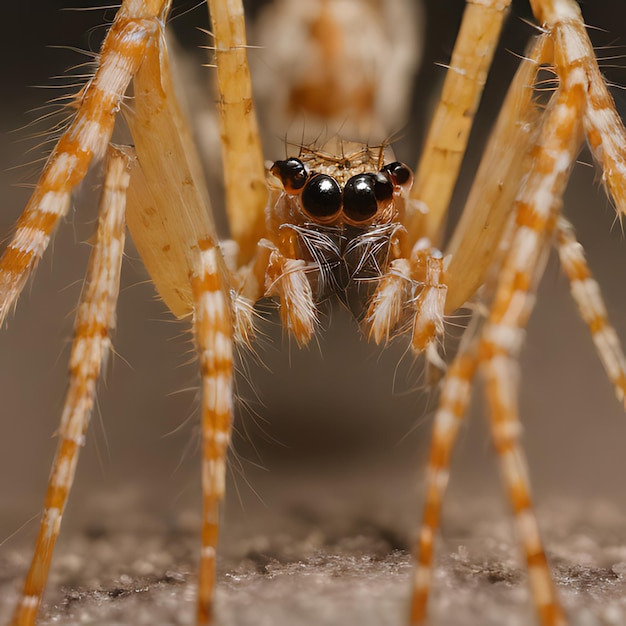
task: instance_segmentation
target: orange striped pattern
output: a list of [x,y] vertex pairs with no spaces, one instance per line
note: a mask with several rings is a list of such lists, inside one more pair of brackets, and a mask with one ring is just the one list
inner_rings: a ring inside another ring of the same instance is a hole
[[202,540],[198,589],[198,624],[207,624],[211,622],[213,613],[213,595],[215,583],[216,554],[219,525],[219,507],[225,493],[226,459],[231,434],[233,414],[233,337],[230,302],[224,291],[220,252],[213,241],[199,242],[200,251],[198,267],[191,279],[195,305],[195,334],[199,352],[202,382],[202,481],[203,499]]
[[69,368],[69,388],[66,396],[59,433],[59,440],[46,495],[44,509],[34,555],[21,597],[11,622],[13,626],[29,626],[34,624],[47,578],[54,546],[59,533],[63,513],[73,481],[80,450],[84,443],[86,431],[94,403],[97,381],[104,361],[110,348],[110,332],[115,326],[115,311],[119,288],[119,280],[124,246],[125,224],[124,217],[126,194],[129,182],[129,161],[123,153],[112,149],[107,164],[107,171],[101,204],[96,243],[91,254],[87,278],[87,286],[83,293],[77,314]]
[[135,0],[123,4],[104,41],[100,56],[99,66],[94,76],[76,98],[78,110],[73,122],[54,148],[28,204],[18,221],[15,234],[0,260],[0,324],[14,305],[27,279],[46,249],[58,220],[67,213],[72,191],[84,177],[92,160],[101,158],[105,154],[113,129],[116,116],[129,83],[141,62],[145,45],[156,31],[156,21],[170,3],[164,1],[142,2]]
[[617,399],[624,403],[626,395],[626,359],[617,334],[609,319],[600,288],[587,265],[582,245],[577,241],[573,226],[563,218],[559,219],[556,242],[561,264],[569,280],[571,292],[582,318],[588,326],[599,357],[609,378],[614,385]]
[[[585,61],[582,49],[569,42],[561,42],[558,34],[569,27],[559,22],[553,26],[553,41],[556,45],[555,54],[556,69],[561,84],[548,107],[539,140],[532,150],[532,167],[516,201],[516,217],[514,234],[498,278],[496,292],[489,319],[485,326],[480,347],[481,367],[485,374],[494,443],[501,463],[503,476],[515,515],[519,537],[524,547],[529,571],[529,580],[537,613],[543,626],[559,626],[566,623],[550,575],[532,507],[524,454],[518,442],[520,426],[517,404],[516,381],[518,377],[517,359],[523,338],[523,331],[534,305],[534,287],[544,268],[548,237],[555,228],[562,196],[572,167],[582,143],[582,127],[581,114],[584,104],[586,85],[581,67]],[[571,46],[570,58],[565,61],[558,45]],[[559,6],[565,9],[565,18],[570,19],[567,2],[560,2]]]
[[481,368],[485,375],[487,396],[489,401],[492,433],[496,451],[500,460],[502,473],[514,512],[518,535],[524,549],[533,599],[541,624],[545,626],[564,626],[565,619],[557,598],[538,528],[532,505],[525,458],[518,440],[521,429],[517,407],[517,385],[518,371],[516,358],[507,354],[489,354],[491,346],[488,342],[483,342],[481,349]]
[[441,510],[443,499],[448,482],[452,452],[462,420],[466,412],[471,396],[471,386],[476,369],[477,361],[475,340],[461,349],[452,363],[444,381],[437,411],[435,415],[433,431],[430,447],[430,456],[427,473],[426,497],[423,517],[419,535],[414,543],[412,552],[416,563],[413,581],[410,620],[410,624],[415,626],[425,624],[432,572],[435,535],[439,527]]
[[[618,211],[626,215],[626,153],[624,149],[626,142],[626,129],[616,110],[614,101],[609,92],[604,79],[598,67],[593,48],[588,36],[579,6],[572,0],[530,0],[537,18],[550,28],[554,42],[557,65],[568,68],[568,72],[575,74],[575,80],[585,84],[584,105],[580,109],[589,146],[603,171],[603,181],[614,200]],[[568,78],[559,73],[563,82]]]

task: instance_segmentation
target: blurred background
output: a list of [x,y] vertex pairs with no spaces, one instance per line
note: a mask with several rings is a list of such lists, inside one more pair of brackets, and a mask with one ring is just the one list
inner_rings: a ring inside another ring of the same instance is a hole
[[[421,478],[428,447],[435,394],[426,389],[421,361],[415,361],[400,341],[384,350],[367,345],[346,312],[337,308],[326,321],[317,343],[300,352],[283,334],[271,314],[253,357],[246,359],[237,382],[240,398],[226,516],[225,540],[256,526],[275,533],[294,510],[324,521],[325,516],[371,519],[395,531],[404,545],[421,505]],[[123,274],[114,353],[109,360],[64,524],[62,543],[75,532],[112,525],[136,529],[152,525],[195,530],[199,517],[198,378],[188,322],[177,322],[158,300],[136,253],[129,244]],[[522,357],[521,413],[532,482],[540,512],[565,499],[581,514],[601,502],[610,502],[626,518],[626,417],[596,357],[588,333],[569,296],[567,283],[552,257],[544,277]],[[5,553],[32,542],[45,489],[65,387],[73,314],[79,295],[93,229],[98,180],[96,175],[83,184],[70,217],[66,220],[0,337],[0,542]],[[4,6],[0,40],[0,172],[3,202],[0,231],[5,239],[25,203],[41,165],[43,137],[32,139],[33,133],[51,128],[46,122],[24,127],[48,110],[42,104],[68,91],[39,88],[69,82],[49,80],[67,68],[90,60],[74,50],[97,50],[113,9],[81,10],[94,3],[31,0]],[[565,213],[574,223],[605,295],[609,312],[620,336],[626,340],[626,242],[587,151],[580,156],[565,202]],[[397,158],[415,165],[435,95],[450,56],[464,2],[424,2],[423,61],[414,82],[410,118],[398,126]],[[465,514],[482,501],[506,511],[483,413],[481,387],[476,385],[473,406],[459,442],[448,499],[450,525],[464,524]],[[452,209],[452,221],[460,210],[490,125],[532,30],[527,3],[514,2],[488,83]],[[582,7],[600,56],[612,57],[602,65],[621,113],[626,115],[626,5],[620,0],[585,3]],[[196,27],[207,28],[206,7],[184,1],[175,3],[174,27],[186,51],[193,55],[206,38]],[[215,70],[200,67],[203,53],[198,54],[198,83]],[[252,18],[261,8],[260,3],[247,3]]]

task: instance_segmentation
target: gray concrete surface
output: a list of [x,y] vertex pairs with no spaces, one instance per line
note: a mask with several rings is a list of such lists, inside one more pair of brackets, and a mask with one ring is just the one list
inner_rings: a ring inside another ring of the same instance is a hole
[[[217,592],[217,624],[225,626],[310,625],[338,626],[344,624],[374,625],[402,625],[407,605],[407,588],[411,569],[406,550],[406,521],[379,512],[355,514],[354,503],[305,509],[294,501],[294,507],[282,512],[257,510],[252,518],[238,516],[225,532]],[[40,624],[191,624],[194,614],[197,517],[188,513],[169,525],[119,516],[107,521],[101,518],[60,543]],[[434,580],[430,623],[451,626],[524,626],[534,624],[524,568],[520,565],[509,519],[491,505],[473,505],[448,510]],[[626,534],[623,511],[596,502],[584,509],[577,502],[563,501],[540,512],[555,580],[573,626],[620,626],[626,623]],[[0,621],[5,621],[15,596],[15,584],[26,564],[24,552],[10,549],[0,559]]]

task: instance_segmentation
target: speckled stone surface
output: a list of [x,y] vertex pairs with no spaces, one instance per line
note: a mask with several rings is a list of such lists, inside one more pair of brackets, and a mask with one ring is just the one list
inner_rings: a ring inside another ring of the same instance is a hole
[[[223,538],[217,593],[217,624],[225,626],[313,625],[336,626],[348,624],[401,625],[405,616],[411,567],[406,548],[409,519],[391,516],[389,512],[358,510],[358,503],[337,502],[312,508],[303,507],[301,498],[296,497],[279,512],[260,507],[251,516],[238,514]],[[146,519],[96,516],[91,524],[60,542],[40,624],[191,624],[194,616],[197,514],[188,512],[169,525]],[[476,504],[448,507],[438,554],[431,607],[432,623],[450,626],[523,626],[535,623],[525,577],[514,540],[511,521],[497,505]],[[573,626],[620,626],[626,623],[626,526],[623,512],[613,505],[596,502],[582,509],[577,501],[563,500],[541,511],[540,518],[556,583]],[[25,563],[26,552],[16,547],[3,551],[0,563],[0,621],[6,621]]]

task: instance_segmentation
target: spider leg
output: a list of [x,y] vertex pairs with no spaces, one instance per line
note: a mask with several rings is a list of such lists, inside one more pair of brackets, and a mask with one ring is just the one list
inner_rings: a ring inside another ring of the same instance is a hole
[[199,352],[202,381],[202,487],[203,497],[202,542],[198,588],[198,606],[197,619],[199,624],[208,624],[212,621],[216,555],[219,521],[219,506],[224,497],[226,469],[225,462],[231,434],[233,410],[233,339],[230,304],[230,298],[225,294],[220,249],[211,241],[200,242],[199,262],[191,278],[195,305],[194,318],[195,334]]
[[416,353],[425,352],[429,363],[441,370],[445,370],[445,364],[437,352],[436,342],[442,339],[444,334],[444,307],[446,299],[447,289],[445,282],[445,260],[439,250],[431,248],[427,239],[421,239],[414,246],[409,259],[402,258],[392,261],[388,271],[381,279],[373,296],[365,318],[370,327],[370,337],[378,344],[384,339],[388,340],[394,327],[400,322],[404,311],[408,306],[412,318],[411,333],[411,346]]
[[613,383],[618,400],[624,403],[626,391],[626,359],[617,334],[609,319],[600,288],[587,265],[582,245],[577,241],[573,226],[562,216],[557,223],[556,236],[556,244],[561,264],[569,280],[571,293],[577,305],[582,318],[589,327],[596,350],[609,379]]
[[[425,622],[432,572],[435,535],[439,527],[442,504],[448,482],[452,453],[459,429],[471,397],[471,387],[478,361],[476,339],[467,339],[450,366],[443,383],[437,411],[435,415],[430,447],[430,454],[426,477],[426,493],[423,517],[419,534],[413,545],[412,552],[416,566],[414,571],[410,618],[410,625],[420,625]],[[467,332],[471,334],[471,327]]]
[[151,39],[169,9],[170,0],[126,0],[122,5],[104,41],[95,75],[77,97],[77,113],[69,128],[60,139],[49,158],[30,201],[18,221],[15,234],[0,260],[0,324],[4,320],[16,301],[28,277],[45,251],[58,220],[67,213],[72,191],[84,177],[92,160],[104,157],[113,129],[116,116],[129,83],[141,63],[147,42]]
[[499,275],[494,300],[482,334],[480,350],[481,367],[487,379],[487,394],[491,409],[491,423],[495,446],[501,462],[503,475],[515,515],[519,534],[525,550],[529,571],[530,584],[538,614],[543,624],[549,626],[564,623],[564,618],[556,597],[532,509],[523,453],[517,442],[517,436],[520,430],[515,383],[517,379],[517,360],[525,327],[534,305],[533,288],[543,270],[549,238],[556,227],[562,196],[573,164],[580,149],[583,135],[579,112],[584,99],[585,85],[568,66],[559,66],[557,61],[557,70],[562,82],[547,108],[538,142],[533,148],[533,164],[516,201],[515,229]]
[[239,244],[239,259],[241,264],[248,263],[254,255],[259,231],[263,227],[264,213],[267,197],[264,162],[257,122],[252,99],[252,91],[249,68],[246,53],[246,32],[242,0],[209,0],[209,7],[213,29],[220,99],[219,104],[227,209],[232,238]]
[[[413,542],[412,553],[416,565],[412,585],[410,621],[412,626],[422,625],[426,622],[434,559],[434,540],[440,524],[441,511],[448,482],[453,451],[462,421],[466,413],[471,396],[471,387],[479,365],[479,350],[480,338],[484,324],[484,308],[476,310],[464,335],[459,350],[443,380],[430,443],[430,453],[426,476],[426,492],[423,516],[419,534]],[[487,282],[489,292],[493,291],[500,264],[510,243],[512,225],[508,224],[496,246],[495,261],[491,266]]]
[[12,620],[13,626],[26,626],[34,623],[47,579],[54,546],[60,530],[62,516],[73,482],[80,449],[84,445],[85,435],[93,407],[97,381],[110,347],[110,335],[115,326],[115,313],[125,236],[125,213],[126,193],[129,182],[129,157],[119,149],[111,148],[107,159],[106,172],[97,231],[97,240],[90,257],[86,283],[76,317],[74,335],[69,367],[69,386],[62,415],[56,454],[48,484],[43,515],[33,557],[22,594]]
[[250,264],[241,268],[237,273],[236,279],[239,284],[237,290],[237,297],[245,302],[254,303],[265,296],[275,296],[279,299],[281,320],[284,328],[293,336],[300,347],[307,345],[312,338],[318,326],[318,312],[309,275],[310,270],[318,271],[316,264],[307,262],[296,257],[292,245],[297,234],[291,230],[284,238],[271,241],[267,239],[260,239],[255,256]]
[[446,272],[446,282],[448,286],[445,313],[450,314],[465,304],[485,281],[486,276],[493,263],[498,246],[493,243],[500,240],[511,217],[514,200],[523,178],[530,166],[530,147],[537,137],[540,127],[540,111],[534,100],[534,85],[539,67],[550,59],[551,46],[549,36],[545,34],[535,39],[520,64],[512,81],[494,127],[492,131],[458,224],[445,251],[451,257]]
[[467,3],[440,98],[417,170],[415,183],[409,196],[425,209],[424,213],[416,212],[410,217],[407,226],[410,241],[414,242],[420,237],[428,237],[436,247],[440,245],[442,226],[465,151],[472,125],[510,0],[485,0]]
[[281,314],[285,327],[292,332],[299,345],[309,343],[316,327],[316,311],[311,288],[306,272],[306,264],[296,259],[294,254],[283,250],[284,246],[261,239],[266,229],[266,207],[268,199],[268,191],[257,120],[253,104],[250,74],[246,52],[246,33],[243,6],[240,0],[210,0],[209,5],[215,42],[215,51],[220,98],[219,104],[227,207],[231,234],[239,249],[240,282],[242,287],[238,294],[248,302],[255,302],[264,295],[279,295],[281,302]]
[[495,354],[491,352],[493,345],[490,341],[494,328],[487,326],[485,330],[486,336],[481,347],[481,368],[486,380],[486,387],[490,408],[490,422],[495,447],[500,459],[502,473],[514,512],[519,539],[523,546],[527,562],[530,586],[536,609],[542,624],[546,626],[565,625],[565,618],[557,597],[539,532],[537,521],[533,510],[525,456],[518,439],[521,429],[517,404],[517,383],[519,371],[516,357],[510,354]]
[[227,454],[233,418],[233,336],[236,329],[244,341],[251,333],[251,313],[241,300],[231,296],[231,276],[221,252],[211,215],[208,193],[204,185],[199,162],[191,136],[173,91],[165,41],[160,35],[147,46],[143,63],[135,78],[135,99],[126,116],[134,140],[139,164],[132,172],[129,194],[129,230],[156,287],[171,310],[180,317],[192,314],[202,379],[202,528],[198,590],[197,619],[199,624],[209,624],[212,619],[220,504],[224,498]]
[[623,148],[626,143],[626,129],[616,110],[615,105],[597,63],[592,45],[587,34],[580,8],[574,0],[531,0],[532,9],[537,19],[549,33],[554,43],[556,64],[560,67],[559,76],[563,82],[570,81],[584,84],[584,100],[580,110],[583,120],[586,137],[593,154],[603,171],[603,180],[620,213],[626,213],[626,155]]
[[167,306],[179,318],[191,314],[194,308],[194,298],[188,276],[197,268],[198,242],[209,239],[216,242],[218,238],[212,218],[210,201],[199,158],[186,120],[176,99],[162,28],[146,47],[143,61],[134,79],[134,98],[123,111],[133,138],[139,166],[132,170],[127,210],[129,231],[154,284]]

